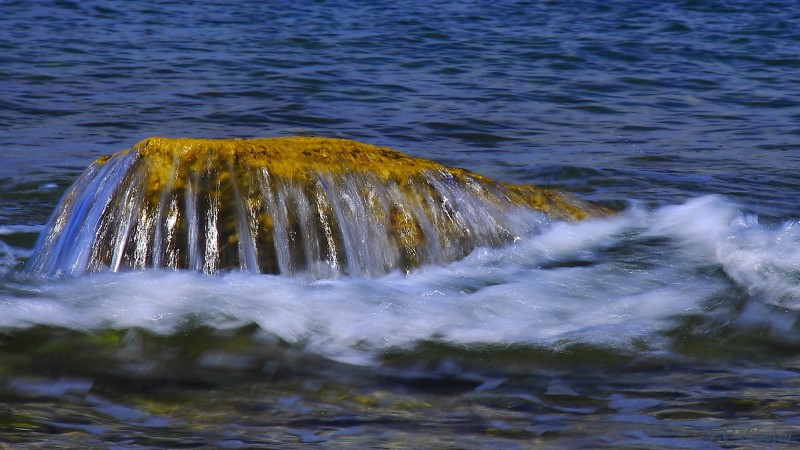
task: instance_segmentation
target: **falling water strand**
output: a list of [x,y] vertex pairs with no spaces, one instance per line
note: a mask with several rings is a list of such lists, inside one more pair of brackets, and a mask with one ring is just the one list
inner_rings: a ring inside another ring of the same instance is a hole
[[[271,141],[231,141],[232,150],[213,141],[192,142],[168,151],[152,147],[150,141],[92,164],[65,196],[38,243],[27,269],[30,273],[48,275],[149,268],[186,268],[212,274],[227,270],[326,277],[340,275],[377,276],[396,269],[408,271],[422,264],[440,264],[463,257],[478,246],[499,246],[542,228],[553,219],[567,218],[590,207],[576,199],[528,187],[514,187],[388,150],[349,141],[316,139],[301,142],[300,150],[286,150]],[[514,211],[524,211],[524,221]],[[265,144],[276,146],[264,151]],[[261,154],[270,150],[269,158]]]

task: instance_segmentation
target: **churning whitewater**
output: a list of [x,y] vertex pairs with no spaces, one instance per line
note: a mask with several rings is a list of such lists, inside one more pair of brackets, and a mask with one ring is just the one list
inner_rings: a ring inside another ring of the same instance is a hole
[[[800,1],[790,0],[579,1],[159,2],[65,1],[2,1],[0,24],[0,224],[0,448],[570,448],[800,448],[800,51]],[[250,136],[277,136],[295,149],[259,153],[261,141],[229,157]],[[614,211],[575,217],[589,206],[593,201]],[[357,139],[380,149],[369,151],[338,138]]]
[[649,212],[636,208],[612,217],[573,223],[554,223],[503,248],[478,247],[464,259],[445,265],[426,265],[407,275],[398,270],[378,278],[346,277],[331,279],[257,274],[235,271],[212,277],[196,272],[161,269],[46,279],[7,273],[0,309],[0,327],[15,329],[40,324],[79,330],[123,329],[140,328],[159,334],[172,334],[191,323],[223,330],[256,323],[265,334],[265,343],[279,340],[320,356],[354,364],[368,364],[387,350],[408,349],[421,342],[432,341],[458,346],[515,345],[555,348],[580,343],[626,351],[663,352],[669,345],[668,332],[692,316],[718,316],[743,326],[766,326],[778,333],[794,333],[785,310],[799,310],[800,224],[796,220],[774,228],[760,225],[754,216],[739,214],[736,205],[714,195]]

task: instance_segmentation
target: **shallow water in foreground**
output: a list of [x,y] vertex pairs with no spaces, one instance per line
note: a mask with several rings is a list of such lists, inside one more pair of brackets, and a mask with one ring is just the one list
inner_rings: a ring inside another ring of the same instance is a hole
[[[616,369],[597,364],[541,367],[526,366],[524,375],[503,373],[500,378],[447,364],[422,376],[408,373],[357,371],[350,367],[337,369],[329,366],[312,374],[299,370],[271,375],[268,381],[235,383],[235,387],[219,387],[218,383],[191,381],[118,386],[107,381],[100,386],[90,378],[14,380],[2,399],[14,409],[3,413],[4,439],[19,444],[41,443],[49,445],[178,448],[299,448],[314,442],[324,447],[475,448],[595,448],[603,446],[641,448],[787,448],[797,445],[796,393],[798,386],[794,372],[744,367],[737,374],[718,370],[619,362]],[[514,359],[539,355],[509,352]],[[306,370],[314,368],[313,362],[301,363]],[[463,359],[450,351],[450,358]]]
[[110,445],[280,447],[316,442],[331,446],[472,447],[586,446],[660,446],[680,448],[800,443],[798,331],[799,222],[765,227],[722,198],[710,196],[651,212],[633,209],[611,218],[572,224],[559,223],[501,249],[478,248],[465,259],[446,266],[426,266],[407,276],[396,272],[376,279],[346,277],[327,279],[230,273],[215,277],[197,273],[152,270],[57,279],[27,278],[8,268],[3,280],[0,324],[3,329],[2,365],[6,381],[5,439],[20,443],[44,441]]
[[[375,447],[538,448],[791,448],[800,444],[799,343],[800,93],[797,77],[800,12],[797,1],[681,0],[656,4],[649,1],[420,2],[128,2],[3,1],[0,28],[0,443],[13,448],[308,448]],[[25,277],[19,271],[60,197],[96,157],[123,149],[148,136],[243,137],[299,135],[337,136],[388,147],[513,183],[560,187],[625,212],[605,221],[555,226],[500,249],[478,249],[462,261],[368,280],[354,277],[323,280],[227,273],[215,278],[186,272],[152,271],[47,279]]]

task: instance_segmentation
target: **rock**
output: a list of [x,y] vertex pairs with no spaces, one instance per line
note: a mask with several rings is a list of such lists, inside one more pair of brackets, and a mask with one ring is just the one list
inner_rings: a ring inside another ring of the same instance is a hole
[[212,273],[233,268],[258,273],[307,274],[316,277],[343,275],[376,276],[398,269],[408,271],[423,264],[442,264],[461,258],[478,246],[501,246],[556,220],[576,220],[607,215],[609,211],[566,193],[524,185],[511,185],[388,149],[343,139],[299,137],[223,140],[155,137],[141,141],[135,147],[96,160],[76,182],[57,209],[27,266],[30,273],[47,275],[66,274],[77,275],[94,271],[151,268],[192,269]]

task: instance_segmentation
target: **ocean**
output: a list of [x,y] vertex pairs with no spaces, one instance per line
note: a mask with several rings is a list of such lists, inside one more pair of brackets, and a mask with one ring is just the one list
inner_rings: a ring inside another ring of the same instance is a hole
[[[131,2],[111,1],[0,1],[0,448],[692,448],[787,448],[800,445],[800,65],[800,4],[794,1],[680,0],[658,3],[643,1],[485,1]],[[311,277],[224,271],[213,276],[189,270],[146,269],[59,276],[31,275],[24,267],[61,198],[95,159],[129,147],[150,136],[221,138],[289,136],[322,136],[358,140],[507,182],[563,190],[616,211],[612,216],[579,222],[547,222],[502,247],[479,247],[457,261],[368,276]]]

